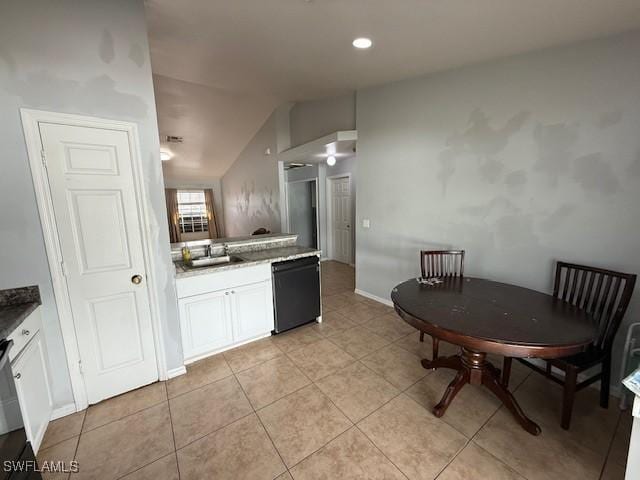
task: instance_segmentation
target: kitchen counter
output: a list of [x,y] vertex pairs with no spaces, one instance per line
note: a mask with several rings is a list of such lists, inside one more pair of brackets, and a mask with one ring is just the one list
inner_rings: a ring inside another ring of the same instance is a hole
[[192,267],[186,266],[180,261],[174,262],[176,267],[176,278],[182,278],[200,275],[227,270],[238,269],[249,266],[260,264],[291,260],[315,255],[320,257],[321,251],[313,248],[303,247],[293,245],[284,247],[270,248],[259,250],[234,253],[231,255],[241,258],[243,262],[232,263],[202,267]]
[[41,303],[38,286],[25,287],[12,289],[0,290],[0,339],[5,338],[11,334]]

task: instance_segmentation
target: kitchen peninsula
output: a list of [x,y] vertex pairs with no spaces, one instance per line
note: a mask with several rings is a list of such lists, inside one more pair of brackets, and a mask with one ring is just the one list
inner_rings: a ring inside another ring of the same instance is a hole
[[[296,246],[297,234],[267,234],[248,237],[240,237],[172,244],[172,255],[176,269],[176,281],[183,349],[186,364],[211,355],[270,335],[274,332],[292,328],[287,318],[295,317],[298,325],[316,320],[321,322],[319,271],[320,250]],[[197,267],[183,263],[181,251],[183,247],[189,248],[194,264],[199,260],[223,261],[216,264]],[[286,287],[294,281],[298,291],[302,293],[286,298]]]

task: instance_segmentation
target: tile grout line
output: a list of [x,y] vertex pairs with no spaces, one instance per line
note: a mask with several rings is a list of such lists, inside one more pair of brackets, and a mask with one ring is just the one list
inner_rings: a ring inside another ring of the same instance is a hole
[[257,411],[252,403],[249,398],[242,384],[235,374],[234,375],[244,395],[252,409],[255,416],[258,420],[268,438],[281,461],[283,466],[285,467],[285,472],[281,472],[278,476],[282,475],[283,473],[288,472],[291,476],[288,466],[282,457],[274,442],[264,424]]
[[[357,358],[355,363],[359,363],[369,369],[373,373],[386,381],[391,385],[398,390],[397,394],[364,417],[356,422],[353,422],[338,406],[329,396],[325,394],[315,381],[311,381],[329,401],[352,423],[352,427],[342,432],[339,436],[354,427],[361,432],[380,454],[385,458],[406,478],[408,478],[406,474],[373,442],[359,426],[358,424],[362,422],[367,418],[404,393],[401,389],[399,389],[389,382],[381,375],[371,369]],[[299,463],[323,448],[336,438],[337,436],[303,459]],[[352,363],[332,373],[331,375],[349,367],[354,364]],[[320,380],[327,377],[322,377]]]
[[605,459],[603,464],[601,468],[600,474],[598,478],[601,480],[603,479],[604,472],[609,460],[609,456],[611,452],[619,426],[621,422],[622,412],[619,412],[618,417],[615,428],[613,430],[613,434],[611,438],[605,455]]
[[179,464],[177,454],[177,445],[175,437],[175,433],[174,428],[170,402],[168,396],[168,391],[166,383],[165,386],[165,390],[167,398],[167,405],[169,413],[169,417],[172,435],[174,447],[174,454],[176,463],[176,467],[178,475],[178,480],[180,480],[181,476]]
[[[499,405],[497,409],[493,412],[471,437],[466,437],[467,441],[465,444],[452,458],[442,469],[437,475],[434,480],[436,480],[462,452],[468,445],[472,443],[480,448],[482,448],[474,442],[474,439],[478,434],[484,427],[500,410],[504,405]],[[510,465],[498,458],[493,455],[489,452],[488,453],[502,463],[506,465],[519,475],[521,474],[514,468]]]
[[[122,479],[129,475],[134,473],[158,461],[167,456],[171,455],[171,452],[167,454],[154,459],[153,460],[130,471],[129,471],[118,477],[117,476],[118,480]],[[168,403],[168,399],[166,399],[168,412],[169,412],[169,422],[172,432],[173,437],[173,425],[171,419],[171,414],[170,407]],[[156,406],[160,405],[162,403],[159,403],[139,411],[147,410]],[[163,381],[159,383],[164,383],[165,396],[167,396],[166,383]],[[175,437],[174,440],[174,448],[173,452],[175,455]],[[121,418],[126,418],[131,415],[126,416]],[[177,465],[177,456],[176,458],[176,467]],[[114,423],[113,421],[109,423]],[[92,431],[97,429],[93,429]]]
[[[526,477],[517,469],[506,461],[498,457],[484,448],[475,441],[476,438],[484,428],[491,420],[495,416],[504,408],[506,407],[501,403],[494,413],[487,419],[475,433],[470,440],[473,444],[485,451],[494,458],[508,467],[526,480]],[[515,387],[514,392],[521,386],[522,386],[532,373],[533,372],[528,372],[521,382]]]
[[[129,417],[133,416],[140,413],[158,406],[165,402],[168,402],[168,398],[159,402],[149,405],[134,412],[123,415],[123,416],[113,420],[111,420],[105,423],[94,427],[82,432],[84,434],[95,431],[96,430]],[[83,423],[84,426],[84,420]]]
[[[77,461],[77,456],[80,444],[80,441],[82,437],[83,433],[84,423],[85,423],[88,411],[88,407],[84,410],[84,414],[81,426],[80,431],[74,452],[73,459],[75,461]],[[67,475],[67,479],[71,479],[71,472]],[[78,470],[80,468],[79,464],[78,466]]]

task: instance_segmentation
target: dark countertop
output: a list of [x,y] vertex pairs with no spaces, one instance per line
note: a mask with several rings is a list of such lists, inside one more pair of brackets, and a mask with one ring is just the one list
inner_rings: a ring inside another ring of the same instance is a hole
[[180,262],[175,262],[176,270],[176,278],[181,278],[211,273],[226,270],[236,269],[259,264],[276,262],[296,259],[315,255],[320,256],[321,251],[313,248],[294,246],[270,248],[259,250],[234,253],[232,255],[242,258],[242,262],[202,267],[190,267],[186,266]]
[[41,303],[39,288],[35,286],[0,290],[0,339],[4,339],[12,333]]
[[26,303],[7,306],[0,306],[0,339],[7,338],[41,303],[31,302],[30,303]]

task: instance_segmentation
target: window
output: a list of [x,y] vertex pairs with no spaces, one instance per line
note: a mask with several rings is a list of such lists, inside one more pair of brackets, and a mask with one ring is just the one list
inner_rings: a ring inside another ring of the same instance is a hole
[[179,225],[180,233],[187,233],[208,232],[208,218],[205,200],[205,195],[203,190],[179,190],[177,193]]

